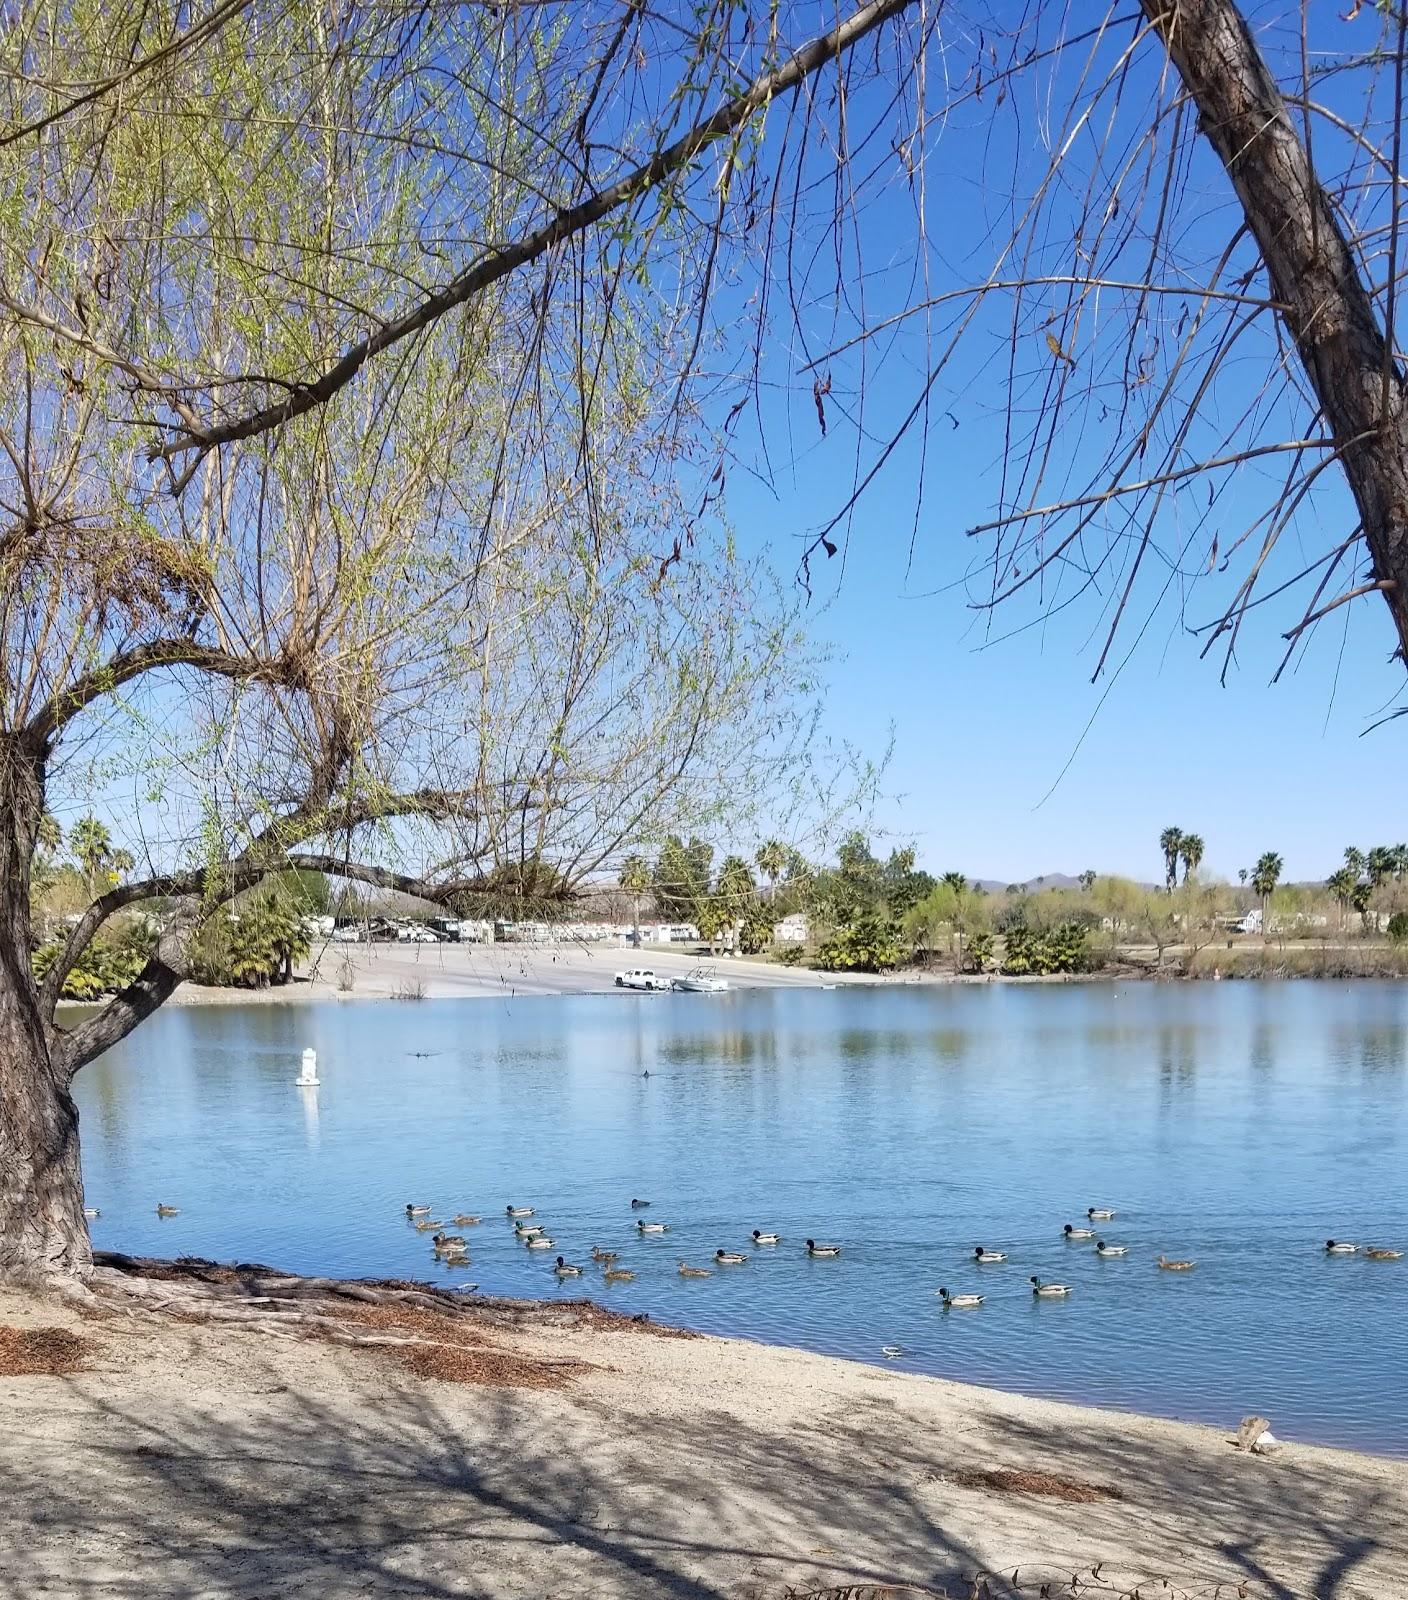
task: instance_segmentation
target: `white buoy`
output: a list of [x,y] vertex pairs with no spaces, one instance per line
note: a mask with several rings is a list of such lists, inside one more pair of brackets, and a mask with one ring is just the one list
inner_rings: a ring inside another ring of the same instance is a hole
[[316,1060],[316,1052],[311,1048],[306,1048],[302,1053],[300,1074],[296,1081],[300,1087],[318,1086],[320,1081],[317,1075]]

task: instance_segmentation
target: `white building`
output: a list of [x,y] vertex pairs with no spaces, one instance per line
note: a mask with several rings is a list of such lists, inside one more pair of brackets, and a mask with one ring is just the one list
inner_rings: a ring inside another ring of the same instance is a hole
[[775,943],[796,943],[805,944],[809,936],[809,925],[807,917],[801,913],[792,913],[774,925],[773,938]]

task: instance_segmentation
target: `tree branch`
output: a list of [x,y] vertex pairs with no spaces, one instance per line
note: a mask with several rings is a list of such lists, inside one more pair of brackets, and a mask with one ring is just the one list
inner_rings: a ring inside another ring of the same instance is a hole
[[237,680],[292,684],[294,674],[286,659],[232,654],[187,636],[152,641],[113,656],[102,666],[82,675],[69,687],[51,696],[28,723],[23,736],[34,746],[50,741],[64,725],[91,703],[146,672],[163,667],[192,666],[213,675]]
[[486,288],[592,226],[686,167],[708,145],[732,133],[772,100],[791,89],[914,2],[910,0],[868,0],[844,22],[800,48],[781,68],[759,75],[745,93],[725,103],[650,160],[607,187],[562,210],[512,245],[487,252],[443,287],[349,348],[314,382],[294,385],[287,399],[224,423],[212,420],[199,427],[188,425],[165,443],[152,447],[150,459],[171,461],[194,452],[193,458],[176,478],[174,488],[179,494],[211,449],[264,433],[327,402],[353,379],[367,361],[474,298]]

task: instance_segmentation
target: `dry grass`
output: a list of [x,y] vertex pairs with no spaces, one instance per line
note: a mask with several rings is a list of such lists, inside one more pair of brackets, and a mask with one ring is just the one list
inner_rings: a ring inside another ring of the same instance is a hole
[[1108,1500],[1123,1500],[1123,1492],[1115,1486],[1094,1484],[1048,1472],[1014,1469],[958,1469],[940,1475],[947,1481],[966,1488],[1060,1500],[1071,1503],[1088,1504]]
[[66,1330],[50,1327],[22,1329],[0,1324],[0,1376],[66,1376],[81,1370],[92,1348],[90,1342]]

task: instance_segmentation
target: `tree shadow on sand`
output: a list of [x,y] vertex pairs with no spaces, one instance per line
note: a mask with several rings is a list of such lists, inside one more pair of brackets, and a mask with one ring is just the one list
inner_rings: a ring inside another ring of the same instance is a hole
[[[227,1393],[158,1404],[140,1388],[90,1373],[48,1382],[50,1401],[24,1406],[0,1442],[0,1477],[25,1486],[0,1510],[0,1593],[135,1597],[338,1600],[345,1596],[664,1596],[687,1600],[751,1600],[843,1584],[913,1583],[967,1598],[975,1575],[1000,1569],[988,1592],[1008,1593],[1014,1566],[1028,1595],[1040,1575],[1060,1581],[1116,1550],[1146,1555],[1152,1579],[1171,1554],[1201,1578],[1184,1591],[1212,1594],[1212,1581],[1243,1578],[1268,1600],[1342,1600],[1392,1589],[1354,1586],[1402,1555],[1402,1504],[1370,1476],[1229,1455],[1226,1469],[1209,1472],[1206,1455],[1149,1447],[1099,1423],[1033,1424],[993,1409],[964,1431],[909,1417],[882,1395],[781,1431],[727,1408],[682,1407],[682,1416],[624,1416],[587,1387],[548,1391],[424,1383],[380,1356],[342,1351],[347,1390],[309,1380],[298,1347],[249,1341]],[[953,1478],[974,1463],[1038,1462],[1119,1487],[1123,1498],[1090,1505],[1037,1505],[1041,1542],[999,1548],[1006,1507]],[[1187,1520],[1207,1529],[1200,1550],[1187,1550]],[[629,1371],[632,1337],[619,1346],[619,1366]]]

